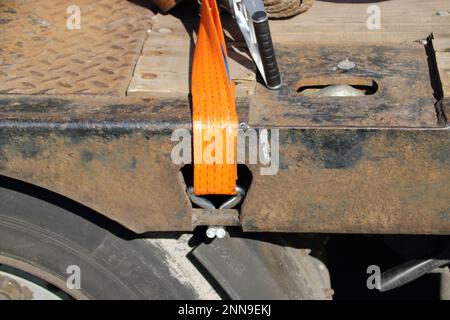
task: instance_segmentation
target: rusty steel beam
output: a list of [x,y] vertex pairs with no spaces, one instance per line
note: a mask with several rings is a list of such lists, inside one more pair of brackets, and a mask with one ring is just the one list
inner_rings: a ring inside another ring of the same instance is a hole
[[253,182],[243,206],[241,216],[242,227],[246,231],[321,232],[432,234],[450,234],[450,130],[395,130],[391,129],[379,130],[366,129],[328,130],[319,129],[303,130],[288,129],[280,131],[280,171],[274,176],[261,176],[258,172],[258,168],[253,168]]
[[[0,102],[0,174],[40,186],[81,203],[139,233],[158,230],[191,230],[196,226],[205,224],[236,225],[239,221],[234,210],[217,217],[206,217],[203,212],[194,211],[185,191],[186,187],[180,172],[181,165],[173,165],[170,154],[174,144],[171,140],[171,132],[178,128],[191,129],[189,100],[182,100],[122,98],[120,105],[110,98],[54,98],[31,96],[2,96]],[[246,119],[246,102],[238,102],[241,119]]]
[[[434,53],[429,46],[413,43],[393,46],[310,46],[305,48],[281,47],[278,55],[286,85],[278,92],[268,91],[259,86],[250,109],[250,124],[263,128],[280,127],[280,170],[275,176],[262,176],[258,174],[258,167],[252,168],[253,181],[241,213],[242,228],[247,231],[323,232],[445,234],[450,233],[450,133],[447,121],[449,113],[448,100],[441,100],[441,91],[435,75]],[[315,80],[317,84],[342,84],[366,85],[372,81],[377,82],[377,93],[362,97],[316,97],[295,92],[301,84],[313,85]],[[356,67],[350,70],[339,70],[336,62],[345,58],[355,62]]]
[[[205,220],[204,214],[194,210],[186,195],[180,167],[171,161],[170,154],[175,143],[169,139],[175,128],[191,128],[189,99],[82,96],[0,96],[0,174],[34,184],[63,195],[89,207],[138,233],[149,231],[192,230],[197,225],[220,222],[229,225],[241,224],[245,231],[330,232],[450,234],[450,143],[448,99],[438,103],[437,89],[430,78],[430,58],[424,47],[415,43],[395,47],[321,47],[281,49],[279,59],[285,86],[279,91],[267,91],[259,85],[255,96],[238,102],[240,121],[254,128],[277,128],[280,134],[280,168],[276,175],[260,176],[260,165],[248,165],[254,177],[240,211],[239,223],[234,211],[222,217],[217,215]],[[334,66],[344,58],[356,61],[357,68],[345,72],[346,80],[372,79],[379,85],[376,94],[360,97],[330,97],[316,98],[296,92],[298,81],[307,77],[310,85],[314,69],[322,84],[344,73]]]
[[[170,157],[172,145],[170,138],[171,131],[179,125],[189,126],[189,121],[179,121],[177,117],[189,118],[189,104],[177,101],[155,103],[151,101],[134,101],[124,105],[111,105],[109,101],[91,99],[73,100],[66,99],[30,98],[26,97],[1,99],[0,104],[2,112],[0,124],[0,174],[35,184],[66,196],[95,210],[137,232],[143,232],[151,230],[185,230],[191,228],[190,203],[184,192],[179,174],[179,167],[172,164]],[[153,121],[144,121],[151,116]],[[153,116],[159,114],[158,120]]]
[[241,226],[239,215],[239,210],[235,209],[202,209],[196,208],[192,210],[192,223],[193,227],[202,226],[233,226],[237,227]]

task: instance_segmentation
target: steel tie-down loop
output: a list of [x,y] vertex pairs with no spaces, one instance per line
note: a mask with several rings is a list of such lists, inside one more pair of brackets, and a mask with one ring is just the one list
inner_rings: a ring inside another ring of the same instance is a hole
[[[218,209],[232,209],[242,201],[246,193],[244,188],[236,184],[236,195],[233,196],[220,205]],[[194,193],[194,189],[192,186],[187,189],[188,196],[193,203],[204,209],[216,209],[215,205],[210,201],[204,197],[195,195]]]

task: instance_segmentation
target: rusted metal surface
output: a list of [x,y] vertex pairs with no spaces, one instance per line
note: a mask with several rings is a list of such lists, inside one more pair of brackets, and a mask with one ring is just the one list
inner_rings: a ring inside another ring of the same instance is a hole
[[288,129],[280,131],[280,171],[274,176],[261,176],[257,168],[252,168],[253,182],[242,208],[241,219],[244,231],[279,231],[326,232],[432,234],[450,234],[450,133],[449,129],[437,130],[375,130],[363,129],[331,130],[317,129],[305,130]]
[[[66,196],[85,205],[139,233],[155,230],[191,230],[196,226],[215,221],[213,217],[209,220],[198,214],[191,214],[192,207],[185,192],[186,187],[181,177],[180,166],[172,163],[171,156],[172,147],[177,143],[171,141],[171,133],[178,128],[191,129],[189,100],[122,98],[120,102],[103,97],[91,98],[69,97],[63,98],[3,96],[0,101],[0,174],[37,185]],[[237,104],[241,119],[248,122],[246,113],[248,102],[244,100]],[[217,222],[236,224],[234,211],[230,217],[226,214],[216,218]]]
[[[44,187],[84,204],[139,233],[154,230],[192,230],[195,226],[211,224],[238,225],[237,215],[216,215],[204,219],[205,212],[192,212],[179,171],[180,167],[171,163],[170,152],[175,142],[170,142],[170,134],[174,128],[191,128],[187,102],[182,100],[129,100],[123,106],[111,105],[103,99],[91,100],[90,105],[85,100],[11,97],[0,102],[1,134],[0,173]],[[274,176],[261,176],[258,167],[252,167],[253,181],[241,210],[241,222],[245,231],[348,232],[383,233],[450,233],[449,205],[450,193],[450,131],[444,128],[414,130],[410,129],[314,129],[280,128],[280,171]]]
[[[255,126],[310,127],[438,127],[434,104],[437,102],[433,95],[426,52],[423,45],[412,43],[393,46],[338,46],[314,45],[297,47],[293,45],[286,47],[278,45],[277,50],[284,85],[279,91],[269,91],[259,85],[250,112],[250,122]],[[325,85],[347,83],[351,85],[370,85],[374,80],[379,88],[374,94],[361,97],[316,97],[299,94],[297,90],[302,86]],[[339,70],[336,65],[346,58],[356,63],[356,67],[348,71]]]
[[[448,98],[437,104],[440,97],[431,75],[430,52],[418,43],[407,43],[381,46],[345,45],[322,46],[276,45],[285,87],[278,91],[269,91],[259,84],[256,95],[238,100],[239,120],[254,128],[280,128],[280,171],[272,176],[260,176],[259,166],[250,166],[254,178],[238,217],[235,210],[222,216],[217,212],[206,218],[206,211],[192,210],[178,166],[169,158],[172,150],[171,132],[177,128],[191,129],[190,103],[188,98],[125,97],[125,92],[149,26],[149,11],[128,1],[79,1],[82,12],[82,29],[69,31],[65,27],[67,1],[53,2],[3,1],[0,7],[0,155],[0,174],[34,184],[63,195],[89,207],[138,233],[149,231],[192,230],[195,226],[207,224],[241,225],[245,231],[400,233],[450,234],[450,132],[447,126],[450,113]],[[297,93],[298,86],[313,85],[316,81],[321,85],[340,83],[369,86],[375,81],[379,87],[375,94],[362,97],[313,97]],[[345,58],[356,62],[356,67],[345,73],[336,69],[337,63]]]
[[[40,0],[31,1],[23,0],[8,0],[0,2],[0,93],[29,94],[90,94],[124,96],[151,22],[152,12],[130,1],[116,0],[102,0],[98,1],[82,0],[77,1],[63,0],[50,1]],[[81,15],[80,29],[69,29],[67,25],[70,15],[75,13],[67,8],[74,5],[79,6]]]
[[239,214],[239,210],[235,209],[192,209],[192,223],[193,227],[200,226],[240,226]]
[[[66,100],[30,99],[27,103],[17,98],[2,100],[0,128],[1,151],[0,156],[0,173],[41,186],[82,203],[137,232],[143,232],[151,230],[191,230],[190,204],[180,178],[179,167],[172,163],[170,155],[173,144],[170,139],[172,130],[180,126],[186,125],[189,118],[189,104],[175,101],[165,101],[161,103],[150,101],[125,105],[97,104],[95,100],[87,106],[86,101]],[[185,114],[185,120],[180,119]]]
[[[275,176],[260,176],[258,168],[252,168],[253,181],[241,213],[243,229],[249,231],[357,232],[374,233],[450,233],[450,152],[450,132],[442,118],[447,114],[446,100],[437,104],[439,88],[434,87],[428,70],[430,60],[424,47],[412,44],[393,47],[327,47],[305,48],[299,55],[288,54],[282,48],[280,56],[285,85],[278,93],[259,89],[250,109],[250,124],[257,127],[280,127],[280,170]],[[299,95],[296,91],[298,85],[312,85],[312,69],[321,75],[316,76],[318,84],[325,84],[327,78],[336,83],[343,79],[352,84],[362,77],[375,80],[379,87],[375,94],[363,97],[316,97]],[[356,68],[344,73],[333,68],[337,62],[347,58],[357,63]]]

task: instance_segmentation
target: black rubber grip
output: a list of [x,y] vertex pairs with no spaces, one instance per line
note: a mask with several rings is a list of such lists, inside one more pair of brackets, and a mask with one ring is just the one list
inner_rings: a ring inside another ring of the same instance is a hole
[[274,49],[272,41],[268,19],[266,12],[262,11],[259,11],[253,14],[252,18],[256,36],[260,52],[263,66],[265,73],[268,88],[273,89],[278,89],[281,85],[281,79],[277,63]]

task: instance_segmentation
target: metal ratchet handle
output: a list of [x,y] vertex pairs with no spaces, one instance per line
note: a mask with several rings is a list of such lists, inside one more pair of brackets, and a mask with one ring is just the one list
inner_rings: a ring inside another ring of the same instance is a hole
[[281,79],[279,71],[270,31],[267,14],[262,0],[229,0],[229,5],[230,11],[235,19],[243,35],[251,55],[264,81],[269,89],[277,89],[281,87]]
[[265,74],[266,83],[268,88],[275,90],[281,88],[281,78],[277,62],[272,40],[268,19],[267,13],[264,11],[258,11],[252,14],[252,20],[258,45],[262,63]]

